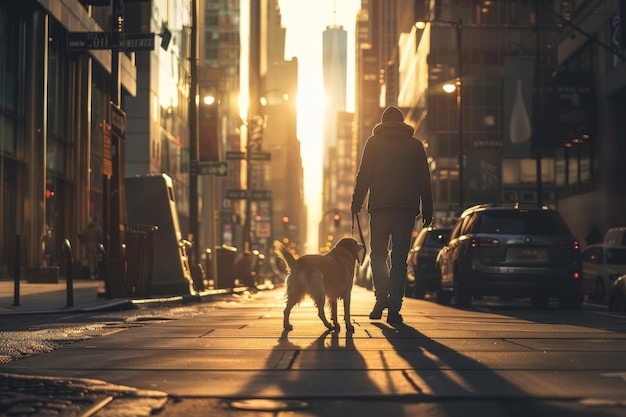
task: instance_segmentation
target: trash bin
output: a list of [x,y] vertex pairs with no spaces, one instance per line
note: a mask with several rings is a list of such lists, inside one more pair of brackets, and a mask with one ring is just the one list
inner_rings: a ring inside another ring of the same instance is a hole
[[132,295],[142,297],[150,295],[154,260],[154,251],[156,238],[157,226],[150,225],[130,224],[126,224],[125,229],[126,246],[125,253],[127,261],[127,280],[131,286],[130,290]]
[[217,277],[215,277],[216,285],[215,283],[216,288],[234,288],[234,268],[237,249],[226,245],[216,247],[217,273]]

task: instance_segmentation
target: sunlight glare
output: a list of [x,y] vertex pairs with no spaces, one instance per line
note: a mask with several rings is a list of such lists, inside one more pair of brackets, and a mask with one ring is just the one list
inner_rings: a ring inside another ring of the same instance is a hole
[[325,113],[325,105],[326,99],[322,90],[312,87],[306,88],[299,91],[296,101],[298,114],[305,114],[307,118],[309,118],[316,114],[320,115],[320,123],[323,119],[322,115]]

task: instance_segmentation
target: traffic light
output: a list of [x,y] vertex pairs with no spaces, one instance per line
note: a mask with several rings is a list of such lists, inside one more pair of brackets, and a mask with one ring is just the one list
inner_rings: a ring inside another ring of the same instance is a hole
[[341,225],[341,217],[340,213],[336,212],[335,212],[333,216],[333,220],[335,229],[339,229]]
[[289,216],[285,215],[282,217],[282,221],[283,227],[286,231],[289,227],[289,222],[290,220]]

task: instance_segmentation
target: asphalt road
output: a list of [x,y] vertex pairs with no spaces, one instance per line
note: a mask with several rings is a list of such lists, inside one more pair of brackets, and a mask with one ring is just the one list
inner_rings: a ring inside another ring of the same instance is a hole
[[403,311],[405,324],[394,326],[367,318],[373,302],[373,292],[354,288],[352,317],[356,330],[353,334],[326,332],[309,301],[292,311],[293,332],[282,334],[282,289],[225,297],[206,303],[179,307],[178,314],[150,311],[133,312],[129,318],[110,320],[102,332],[65,343],[45,353],[24,356],[0,365],[0,373],[101,381],[117,386],[134,388],[142,392],[131,400],[110,394],[112,400],[95,415],[224,416],[343,416],[348,415],[371,416],[431,415],[436,416],[626,416],[626,316],[592,308],[581,311],[533,310],[525,305],[482,300],[466,311],[423,300],[406,299]]

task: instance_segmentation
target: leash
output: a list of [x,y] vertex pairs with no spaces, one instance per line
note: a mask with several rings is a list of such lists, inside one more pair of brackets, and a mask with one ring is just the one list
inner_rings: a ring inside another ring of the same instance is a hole
[[356,221],[358,228],[358,230],[362,245],[363,245],[363,256],[361,261],[360,264],[363,265],[367,251],[367,247],[365,242],[360,223],[360,220],[358,215],[353,213],[352,218],[352,235],[354,235],[354,220],[356,217]]

